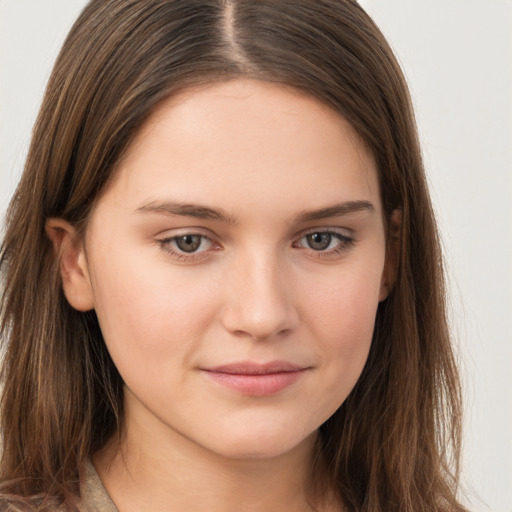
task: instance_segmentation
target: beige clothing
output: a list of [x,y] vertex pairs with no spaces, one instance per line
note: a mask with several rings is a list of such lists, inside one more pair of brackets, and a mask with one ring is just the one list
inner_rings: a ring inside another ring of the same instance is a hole
[[117,508],[112,501],[101,481],[91,461],[88,461],[84,473],[84,478],[81,484],[81,495],[82,499],[79,506],[80,511],[87,512],[119,512]]
[[[81,499],[78,505],[80,512],[119,512],[117,508],[112,501],[101,481],[91,461],[87,461],[83,474],[83,478],[80,487]],[[28,509],[26,506],[18,506],[0,499],[0,512],[21,512]],[[54,512],[61,512],[63,508],[57,508]]]

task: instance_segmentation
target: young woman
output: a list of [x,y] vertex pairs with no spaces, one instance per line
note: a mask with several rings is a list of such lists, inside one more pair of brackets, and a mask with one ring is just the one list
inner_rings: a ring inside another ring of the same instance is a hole
[[375,25],[354,0],[124,0],[90,1],[68,36],[51,77],[35,130],[24,174],[9,209],[1,255],[3,367],[1,493],[2,510],[209,511],[463,511],[457,497],[460,416],[459,386],[445,318],[442,263],[407,87],[392,52]]

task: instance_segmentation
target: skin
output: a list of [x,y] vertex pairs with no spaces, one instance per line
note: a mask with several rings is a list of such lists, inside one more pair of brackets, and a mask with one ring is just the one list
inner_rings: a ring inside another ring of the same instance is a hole
[[[243,509],[253,511],[312,510],[306,499],[317,429],[345,400],[361,373],[369,351],[377,306],[387,295],[393,275],[393,258],[386,254],[386,233],[375,162],[349,124],[334,111],[293,90],[263,82],[241,79],[185,91],[162,104],[142,128],[91,215],[84,241],[76,241],[73,227],[58,218],[50,220],[46,228],[60,255],[64,290],[71,305],[80,310],[95,309],[109,351],[125,383],[126,435],[120,449],[108,446],[94,457],[95,466],[120,511],[227,511]],[[275,393],[257,397],[227,387],[212,379],[208,369],[240,361],[260,364],[282,360],[304,369],[294,383]],[[191,253],[181,251],[176,236],[197,235],[198,249]],[[317,510],[338,510],[327,498],[315,501]]]

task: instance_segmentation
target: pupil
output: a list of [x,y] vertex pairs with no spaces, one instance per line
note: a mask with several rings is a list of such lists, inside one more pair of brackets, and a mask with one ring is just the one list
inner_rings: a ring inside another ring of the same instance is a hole
[[314,233],[308,236],[308,243],[311,248],[315,250],[323,250],[329,247],[331,240],[331,235],[328,233]]
[[186,252],[192,252],[196,251],[199,247],[201,243],[201,237],[197,235],[186,235],[176,239],[176,244],[181,251]]

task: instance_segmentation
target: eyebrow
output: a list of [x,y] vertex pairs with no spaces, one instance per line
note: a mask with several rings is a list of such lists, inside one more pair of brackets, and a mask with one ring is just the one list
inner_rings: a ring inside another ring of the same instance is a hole
[[[228,214],[220,208],[215,208],[189,203],[168,200],[160,202],[156,201],[148,203],[136,209],[136,213],[158,213],[173,216],[183,216],[196,218],[206,220],[213,220],[231,224],[236,223],[236,218]],[[315,221],[349,214],[362,211],[374,212],[375,208],[371,202],[362,200],[339,203],[319,209],[302,211],[297,214],[293,220],[297,223],[301,223]]]
[[338,203],[327,207],[316,210],[306,211],[300,212],[296,215],[295,219],[297,223],[314,221],[329,218],[347,215],[353,213],[363,211],[374,212],[375,208],[371,202],[363,200],[359,200],[357,201],[351,201]]
[[136,213],[159,213],[174,216],[185,216],[208,220],[214,220],[232,224],[235,220],[234,217],[228,214],[219,208],[212,208],[194,204],[175,201],[165,201],[161,202],[153,201],[136,209]]

